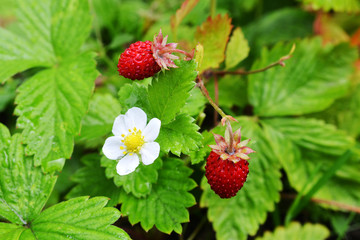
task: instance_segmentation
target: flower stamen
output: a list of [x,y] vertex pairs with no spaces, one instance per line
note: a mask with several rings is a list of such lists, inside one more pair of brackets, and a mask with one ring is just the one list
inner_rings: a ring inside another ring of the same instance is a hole
[[140,130],[136,131],[136,128],[134,128],[134,132],[131,132],[130,128],[129,131],[130,132],[132,133],[127,136],[126,136],[124,140],[124,144],[129,152],[134,153],[140,152],[139,151],[145,142]]

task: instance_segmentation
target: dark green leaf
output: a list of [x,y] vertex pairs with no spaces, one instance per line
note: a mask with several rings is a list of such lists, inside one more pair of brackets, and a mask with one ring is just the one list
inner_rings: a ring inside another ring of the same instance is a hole
[[161,130],[159,136],[156,141],[160,144],[161,150],[167,152],[171,151],[174,155],[180,156],[181,153],[188,154],[192,151],[198,150],[202,145],[202,135],[198,132],[199,128],[195,123],[193,123],[194,119],[186,114],[181,114],[177,116],[175,120],[165,125],[162,125]]
[[136,169],[135,171],[127,175],[121,176],[117,174],[116,169],[117,161],[108,159],[105,156],[101,158],[101,165],[106,168],[105,174],[107,178],[112,178],[116,186],[121,187],[121,185],[127,194],[132,194],[136,197],[143,197],[149,194],[152,190],[153,184],[157,182],[158,176],[158,170],[162,167],[162,162],[159,157],[153,164],[149,165],[145,165],[141,163]]
[[163,166],[159,173],[158,181],[153,186],[150,194],[144,198],[137,198],[129,194],[121,194],[120,199],[122,203],[121,209],[122,213],[128,215],[130,223],[133,224],[140,222],[141,226],[147,231],[155,225],[160,231],[170,234],[173,230],[174,231],[180,234],[182,231],[181,223],[189,221],[189,214],[186,208],[195,205],[195,199],[188,191],[192,189],[196,186],[195,182],[188,176],[192,173],[189,168],[185,167],[183,162],[177,159],[172,158],[164,159]]
[[[342,44],[335,46],[327,45],[326,47],[322,47],[320,39],[315,39],[311,40],[304,40],[296,44],[296,49],[292,58],[287,61],[286,68],[276,67],[260,73],[249,76],[249,83],[248,91],[250,103],[254,106],[254,111],[257,115],[264,116],[275,116],[296,115],[315,112],[323,110],[332,104],[334,100],[345,95],[349,85],[349,77],[352,71],[352,64],[355,60],[357,56],[355,49],[346,44]],[[278,61],[280,57],[285,56],[292,46],[290,45],[277,44],[271,51],[264,50],[260,60],[253,65],[252,70],[264,67],[270,63]]]

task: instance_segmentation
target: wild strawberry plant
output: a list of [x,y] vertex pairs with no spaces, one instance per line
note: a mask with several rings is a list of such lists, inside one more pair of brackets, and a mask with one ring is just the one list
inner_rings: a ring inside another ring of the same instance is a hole
[[209,1],[197,0],[173,1],[63,0],[2,0],[0,14],[0,98],[0,239],[224,239],[327,239],[357,238],[360,208],[359,125],[360,89],[359,85],[360,5],[357,0],[341,1],[310,0],[294,1],[229,0]]

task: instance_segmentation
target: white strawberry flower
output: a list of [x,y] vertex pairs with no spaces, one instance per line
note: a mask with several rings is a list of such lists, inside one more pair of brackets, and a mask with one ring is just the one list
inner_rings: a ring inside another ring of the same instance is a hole
[[110,159],[119,161],[116,167],[117,173],[120,175],[126,175],[134,171],[141,161],[146,165],[152,164],[156,160],[159,155],[160,149],[160,145],[154,141],[158,136],[160,131],[161,121],[156,118],[151,119],[147,125],[147,115],[141,108],[133,107],[127,111],[125,115],[120,115],[115,119],[112,131],[115,136],[107,138],[102,149],[105,156]]

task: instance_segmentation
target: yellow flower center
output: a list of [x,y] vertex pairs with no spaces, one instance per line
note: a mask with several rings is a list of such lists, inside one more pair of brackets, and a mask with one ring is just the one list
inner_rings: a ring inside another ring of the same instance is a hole
[[[125,137],[123,141],[127,151],[131,153],[137,153],[141,148],[145,142],[144,140],[144,136],[142,136],[141,131],[142,130],[137,130],[134,126],[133,130],[129,129],[130,134]],[[123,137],[125,136],[124,134]]]

